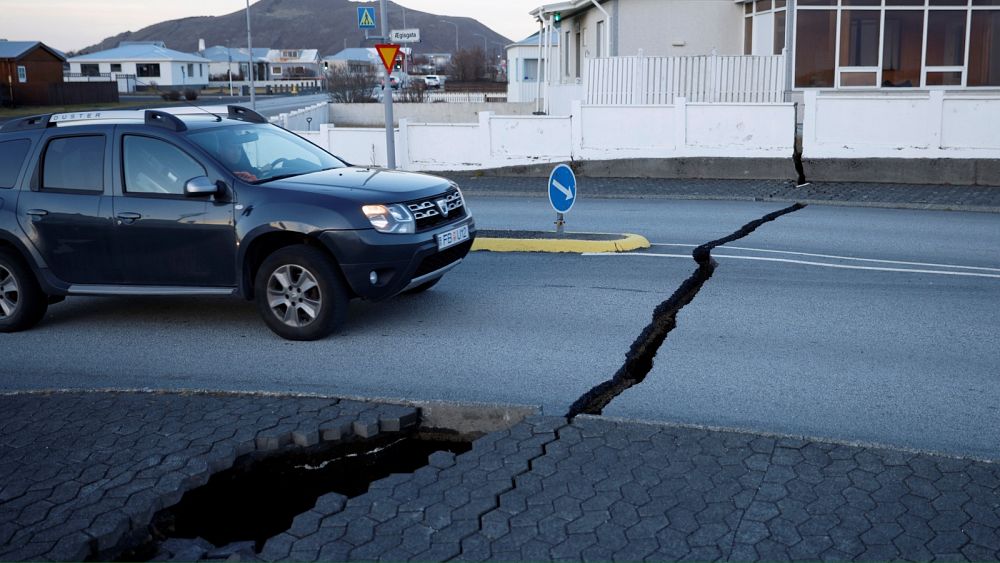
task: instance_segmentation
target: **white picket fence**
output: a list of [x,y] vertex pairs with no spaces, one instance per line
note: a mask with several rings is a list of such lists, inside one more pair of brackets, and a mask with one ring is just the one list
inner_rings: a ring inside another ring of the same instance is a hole
[[507,93],[487,93],[465,92],[427,92],[424,99],[429,102],[469,103],[502,103],[507,102]]
[[270,117],[269,121],[286,129],[292,130],[297,132],[302,131],[312,131],[317,130],[321,124],[325,124],[329,122],[329,111],[328,102],[321,102],[316,104]]
[[587,86],[587,103],[598,105],[650,105],[673,104],[675,97],[683,97],[690,103],[784,103],[785,85],[785,56],[727,56],[708,55],[708,56],[654,57],[634,56],[590,59]]

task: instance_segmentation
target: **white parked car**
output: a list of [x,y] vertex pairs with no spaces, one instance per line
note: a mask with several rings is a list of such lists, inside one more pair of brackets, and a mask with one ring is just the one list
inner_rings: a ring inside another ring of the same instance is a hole
[[441,88],[443,85],[443,81],[440,76],[436,75],[427,75],[423,77],[427,88]]

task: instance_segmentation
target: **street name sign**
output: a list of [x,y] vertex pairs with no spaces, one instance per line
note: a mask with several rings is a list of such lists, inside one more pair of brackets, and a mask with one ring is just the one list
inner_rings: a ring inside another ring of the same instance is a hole
[[548,188],[549,201],[554,210],[558,213],[566,213],[571,210],[576,200],[577,192],[577,181],[574,173],[570,167],[565,164],[561,164],[553,169],[549,179]]
[[413,28],[415,29],[409,29],[393,30],[390,32],[389,39],[392,43],[419,43],[421,40],[419,29]]
[[376,29],[376,24],[375,7],[357,7],[358,15],[358,25],[359,29]]
[[396,44],[377,44],[375,47],[388,73],[391,74],[393,71],[394,64],[400,49],[400,45]]

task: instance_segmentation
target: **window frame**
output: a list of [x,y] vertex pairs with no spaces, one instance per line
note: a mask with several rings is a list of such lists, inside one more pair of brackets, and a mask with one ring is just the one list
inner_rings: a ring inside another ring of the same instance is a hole
[[[813,90],[825,91],[842,90],[863,90],[867,89],[912,91],[917,90],[943,90],[959,88],[965,90],[1000,90],[1000,85],[968,86],[973,14],[983,11],[1000,11],[1000,5],[977,4],[977,0],[965,0],[959,5],[932,5],[933,0],[915,0],[912,5],[888,5],[885,0],[877,0],[878,6],[847,5],[844,0],[830,0],[831,5],[796,5],[797,14],[810,11],[836,12],[834,85],[830,87],[812,87],[793,84],[792,89],[796,91]],[[911,87],[884,87],[883,67],[885,60],[886,14],[895,11],[923,12],[923,24],[921,46],[920,83]],[[879,58],[877,67],[850,67],[841,65],[841,31],[843,12],[849,10],[880,12],[879,47]],[[964,56],[962,65],[927,67],[927,50],[930,15],[935,12],[965,12]],[[876,72],[876,86],[843,86],[841,78],[842,73],[851,74],[860,72]],[[927,73],[937,73],[962,72],[961,84],[951,85],[927,85]],[[799,51],[798,20],[797,16],[792,31],[791,69],[796,69]],[[754,17],[752,8],[744,17]]]
[[17,78],[19,83],[27,83],[28,79],[27,78],[27,69],[26,65],[17,65]]
[[129,192],[125,167],[126,161],[126,138],[131,137],[144,138],[162,142],[178,150],[201,167],[204,176],[209,177],[210,170],[206,165],[189,151],[176,144],[158,136],[134,132],[124,132],[119,135],[120,145],[120,175],[121,183],[120,196],[125,197],[151,199],[166,199],[181,200],[204,201],[204,198],[191,197],[182,192],[181,194],[164,194],[148,192]]
[[[162,78],[162,70],[160,67],[160,63],[136,63],[136,76],[142,78]],[[156,74],[151,74],[149,69],[156,66]],[[144,75],[142,69],[146,69]]]
[[[32,190],[41,193],[73,194],[82,195],[106,195],[108,190],[107,171],[106,166],[108,150],[108,136],[105,132],[89,131],[82,131],[77,133],[54,135],[46,139],[38,160],[37,171],[37,182],[32,186]],[[101,179],[102,186],[98,189],[63,188],[45,187],[45,167],[48,156],[48,152],[52,143],[59,140],[74,138],[85,138],[88,137],[101,137],[104,143],[102,159],[100,163]]]

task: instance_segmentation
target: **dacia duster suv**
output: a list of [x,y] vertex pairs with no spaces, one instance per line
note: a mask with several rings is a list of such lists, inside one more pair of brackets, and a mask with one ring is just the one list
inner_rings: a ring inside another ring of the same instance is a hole
[[436,176],[352,166],[246,108],[230,106],[220,110],[112,111],[37,116],[10,121],[0,129],[0,332],[27,329],[41,320],[50,304],[74,295],[239,295],[255,301],[266,324],[277,334],[291,340],[314,340],[327,336],[345,322],[349,299],[383,300],[404,292],[421,292],[433,286],[470,251],[476,228],[458,185]]

